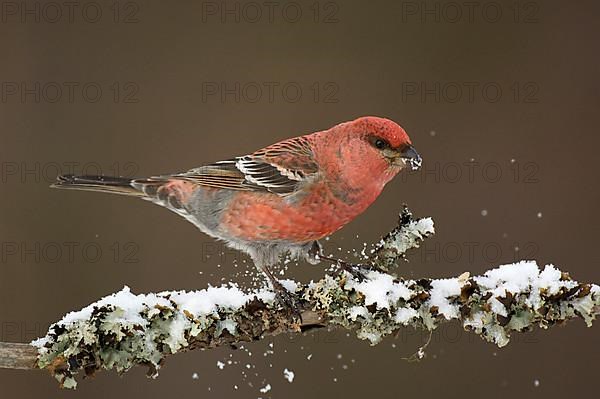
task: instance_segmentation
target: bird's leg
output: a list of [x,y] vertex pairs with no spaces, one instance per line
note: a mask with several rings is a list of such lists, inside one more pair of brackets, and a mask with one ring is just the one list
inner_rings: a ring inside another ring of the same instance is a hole
[[292,317],[297,320],[301,322],[300,305],[299,298],[293,293],[287,290],[281,283],[274,275],[267,265],[262,265],[258,267],[267,278],[269,283],[275,292],[276,296],[276,301],[280,303],[284,308],[290,311]]
[[305,258],[310,264],[315,265],[319,263],[321,259],[320,259],[323,254],[323,248],[319,241],[316,240],[311,243],[306,256],[305,257]]

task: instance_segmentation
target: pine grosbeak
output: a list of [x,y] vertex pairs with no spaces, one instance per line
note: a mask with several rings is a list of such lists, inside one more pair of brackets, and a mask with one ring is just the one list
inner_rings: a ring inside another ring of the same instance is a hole
[[362,117],[353,121],[339,124],[330,129],[281,141],[250,154],[192,169],[186,172],[153,177],[132,179],[117,177],[60,175],[53,187],[115,193],[138,197],[165,207],[184,217],[210,236],[225,241],[227,245],[249,254],[258,268],[265,274],[277,289],[282,285],[273,277],[268,267],[276,263],[280,255],[289,252],[293,255],[314,262],[320,248],[317,240],[330,235],[361,214],[379,195],[386,184],[407,165],[416,170],[421,165],[421,158],[411,145],[411,140],[403,129],[391,120],[377,117]]

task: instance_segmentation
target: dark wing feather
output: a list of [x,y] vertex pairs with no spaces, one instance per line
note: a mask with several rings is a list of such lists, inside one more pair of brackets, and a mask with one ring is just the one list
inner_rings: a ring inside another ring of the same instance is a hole
[[298,137],[277,143],[249,155],[196,168],[184,173],[173,175],[174,177],[201,185],[211,187],[237,190],[266,191],[282,195],[290,194],[296,191],[300,185],[312,178],[318,171],[318,166],[315,161],[309,141],[304,137]]

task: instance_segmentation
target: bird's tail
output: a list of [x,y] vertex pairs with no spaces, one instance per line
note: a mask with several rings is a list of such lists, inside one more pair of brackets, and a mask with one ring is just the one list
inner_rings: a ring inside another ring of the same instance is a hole
[[119,177],[101,176],[86,176],[62,175],[57,177],[57,181],[49,187],[55,188],[102,192],[112,193],[131,196],[142,197],[147,196],[147,192],[143,190],[140,183],[144,180],[144,186],[153,183],[158,186],[164,184],[164,181],[157,181],[151,182],[146,179],[135,179]]
[[57,177],[57,181],[49,187],[55,188],[112,193],[141,198],[177,210],[183,209],[188,202],[197,186],[189,182],[169,176],[154,177],[134,179],[121,177],[99,176],[84,176],[62,175]]

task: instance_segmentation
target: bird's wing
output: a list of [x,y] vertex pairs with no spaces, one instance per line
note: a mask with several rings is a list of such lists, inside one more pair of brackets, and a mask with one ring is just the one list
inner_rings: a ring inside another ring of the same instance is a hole
[[173,175],[175,178],[192,182],[204,186],[236,190],[259,191],[266,191],[281,195],[287,195],[293,193],[304,183],[318,173],[318,166],[314,159],[313,151],[308,140],[304,137],[296,137],[271,145],[252,154],[196,168],[183,173]]

